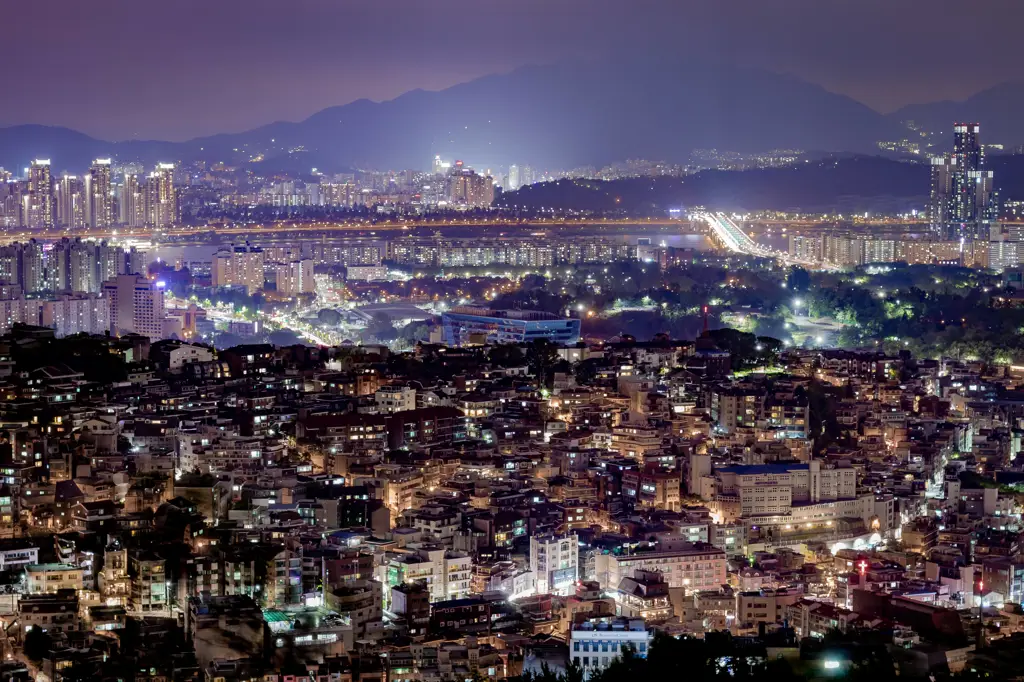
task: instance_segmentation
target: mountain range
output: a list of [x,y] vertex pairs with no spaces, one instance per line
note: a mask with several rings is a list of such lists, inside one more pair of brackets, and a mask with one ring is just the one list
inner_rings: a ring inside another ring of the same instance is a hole
[[1024,127],[1013,115],[1024,102],[1024,84],[1008,84],[982,92],[965,101],[916,105],[885,116],[850,98],[787,75],[723,64],[625,61],[611,63],[571,63],[524,67],[508,73],[484,77],[440,91],[411,91],[384,103],[360,100],[321,111],[300,122],[277,122],[244,132],[210,136],[179,143],[152,141],[105,142],[66,128],[29,125],[0,128],[0,167],[23,168],[33,158],[50,158],[56,171],[85,169],[94,157],[112,156],[121,161],[222,161],[271,174],[283,167],[336,171],[356,167],[383,169],[427,168],[434,155],[463,159],[477,168],[530,165],[538,169],[564,169],[640,157],[684,164],[694,149],[715,149],[746,153],[785,149],[878,153],[877,142],[908,137],[903,121],[908,118],[942,132],[956,119],[981,120],[988,141],[1024,142]]

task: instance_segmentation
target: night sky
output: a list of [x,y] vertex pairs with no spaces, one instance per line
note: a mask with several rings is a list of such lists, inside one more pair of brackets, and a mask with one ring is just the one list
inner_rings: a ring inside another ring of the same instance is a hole
[[964,97],[994,84],[1020,78],[1024,55],[1018,46],[1024,3],[1013,0],[561,0],[0,0],[0,60],[5,66],[0,125],[35,123],[68,126],[105,139],[150,138],[179,140],[205,134],[242,130],[275,120],[299,120],[323,108],[360,98],[387,99],[413,88],[438,89],[490,73],[571,58],[601,58],[624,54],[700,56],[791,73],[885,112],[909,103]]

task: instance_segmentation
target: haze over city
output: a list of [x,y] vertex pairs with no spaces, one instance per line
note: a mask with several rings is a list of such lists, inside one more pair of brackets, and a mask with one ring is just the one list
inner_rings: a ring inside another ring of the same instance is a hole
[[[730,62],[793,75],[855,99],[885,114],[910,104],[964,98],[1001,82],[1018,81],[1023,58],[1013,46],[1022,11],[1018,3],[999,0],[977,4],[938,0],[923,12],[916,2],[821,3],[808,0],[665,1],[565,0],[555,3],[539,0],[505,3],[448,0],[439,3],[302,0],[282,4],[263,0],[230,0],[140,4],[130,1],[18,3],[7,0],[2,4],[10,30],[0,48],[3,63],[16,64],[32,55],[33,69],[12,69],[9,85],[18,96],[5,98],[0,125],[34,123],[69,127],[106,140],[141,139],[183,140],[202,135],[241,131],[278,120],[300,120],[321,109],[365,98],[384,101],[418,88],[433,90],[527,65],[590,58],[625,59],[637,54]],[[985,35],[967,59],[960,51],[937,49],[936,45],[959,43],[965,35]],[[671,82],[648,82],[650,88],[672,88]]]

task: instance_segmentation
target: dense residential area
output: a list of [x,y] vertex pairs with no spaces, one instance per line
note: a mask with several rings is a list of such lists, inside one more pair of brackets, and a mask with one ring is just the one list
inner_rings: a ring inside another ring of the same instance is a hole
[[738,676],[789,675],[798,680],[854,671],[911,678],[1018,666],[1024,573],[1019,544],[1020,376],[1016,367],[844,350],[773,349],[760,369],[740,373],[710,332],[685,342],[667,338],[559,346],[542,339],[519,345],[420,345],[403,354],[382,345],[324,347],[245,345],[219,351],[181,341],[79,334],[55,340],[52,329],[17,324],[0,342],[3,357],[0,525],[1,612],[6,679],[264,680],[293,678],[432,681],[580,676],[616,680],[626,666],[667,665],[646,655],[679,647]]

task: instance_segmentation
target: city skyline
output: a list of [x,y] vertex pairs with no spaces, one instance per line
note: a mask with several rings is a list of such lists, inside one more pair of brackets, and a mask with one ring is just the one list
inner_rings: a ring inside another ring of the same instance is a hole
[[1024,679],[1024,119],[1019,0],[826,3],[819,0],[187,0],[170,3],[54,0],[47,5],[0,0],[6,97],[0,113],[0,681],[10,682],[631,682],[638,679],[756,682],[955,682]]

